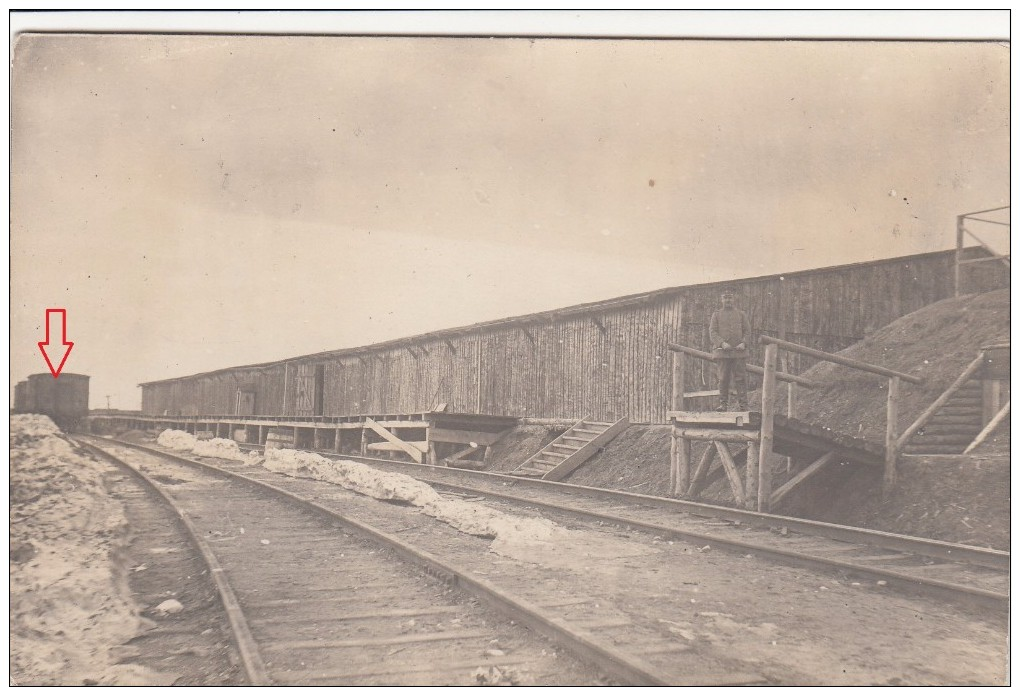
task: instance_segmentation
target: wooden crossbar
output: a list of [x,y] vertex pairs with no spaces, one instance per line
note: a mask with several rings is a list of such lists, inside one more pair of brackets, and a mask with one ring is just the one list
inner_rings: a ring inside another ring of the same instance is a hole
[[[841,356],[797,344],[770,336],[762,335],[759,340],[763,343],[770,344],[775,344],[784,349],[814,357],[820,359],[888,377],[896,377],[914,384],[922,384],[924,379],[916,376],[875,365],[854,360]],[[783,379],[777,373],[776,379]]]

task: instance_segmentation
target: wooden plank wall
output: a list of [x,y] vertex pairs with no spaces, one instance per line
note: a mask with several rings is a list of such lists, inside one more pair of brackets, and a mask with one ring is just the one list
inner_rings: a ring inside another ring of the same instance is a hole
[[[149,384],[143,387],[143,411],[152,414],[233,414],[238,387],[256,391],[256,415],[296,415],[297,372],[301,365],[324,364],[324,416],[422,412],[444,402],[450,411],[518,416],[578,418],[590,414],[605,422],[626,415],[634,422],[665,423],[671,383],[670,358],[664,344],[672,341],[709,351],[708,326],[724,286],[736,287],[738,306],[747,312],[755,335],[768,334],[827,351],[839,351],[904,314],[953,295],[953,253],[944,252],[897,260],[715,284],[684,287],[649,294],[638,305],[606,305],[584,313],[549,313],[491,327],[464,328],[444,339],[399,343],[357,354],[343,353],[278,363],[257,370],[223,371],[185,379]],[[690,390],[716,388],[713,365],[690,358],[686,375]],[[987,289],[1008,287],[1008,271],[991,269],[974,275],[969,284]],[[792,355],[785,362],[793,373],[804,371],[815,360]],[[751,359],[760,363],[763,349],[753,341]]]

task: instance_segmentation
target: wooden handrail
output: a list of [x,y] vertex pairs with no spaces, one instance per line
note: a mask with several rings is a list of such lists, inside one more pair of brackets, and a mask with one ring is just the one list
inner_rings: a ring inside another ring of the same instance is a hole
[[990,253],[992,257],[1002,260],[1006,265],[1010,265],[1009,258],[999,253],[993,249],[973,232],[966,228],[963,228],[962,231],[968,234]]
[[971,376],[984,364],[985,358],[983,353],[976,358],[971,363],[949,388],[938,397],[899,438],[896,443],[897,449],[902,449],[918,429],[926,423]]
[[797,344],[763,334],[759,339],[761,343],[770,343],[775,344],[782,348],[839,364],[888,377],[895,377],[916,384],[924,384],[924,379],[916,376],[882,367],[865,363]]
[[1002,421],[1010,412],[1010,401],[1006,401],[1008,402],[1003,406],[992,420],[982,430],[966,449],[962,452],[966,455],[970,453],[973,449],[980,445]]
[[[715,362],[716,358],[713,354],[678,344],[672,343],[665,344],[669,350],[688,354],[698,358]],[[817,383],[807,378],[793,374],[780,372],[776,371],[776,378],[781,381],[797,384],[809,388],[817,388]],[[747,364],[746,369],[750,372],[760,375],[764,375],[764,368],[756,365]]]

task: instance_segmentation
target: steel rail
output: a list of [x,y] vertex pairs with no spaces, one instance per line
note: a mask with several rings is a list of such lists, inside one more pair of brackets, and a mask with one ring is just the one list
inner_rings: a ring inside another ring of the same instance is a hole
[[608,496],[637,505],[652,506],[669,510],[778,529],[784,527],[791,531],[819,536],[850,543],[871,545],[944,560],[970,563],[1001,571],[1010,571],[1010,552],[963,544],[786,516],[760,513],[731,507],[582,485],[577,485],[526,477],[441,466],[433,466],[386,459],[342,454],[320,451],[322,456],[390,465],[419,472],[449,472],[477,479],[521,482],[543,489]]
[[[631,684],[664,685],[674,684],[677,678],[664,673],[643,659],[624,654],[584,629],[573,627],[557,618],[548,616],[540,607],[468,572],[444,562],[436,556],[392,536],[374,527],[351,518],[328,507],[290,491],[232,471],[148,447],[105,437],[97,438],[205,470],[218,475],[226,475],[254,485],[284,497],[304,507],[335,519],[361,534],[390,548],[399,557],[415,565],[421,566],[430,574],[479,598],[508,617],[556,641],[580,658],[589,661],[615,679]],[[720,684],[744,684],[760,681],[760,677],[741,673]]]
[[918,585],[931,588],[946,598],[972,597],[982,605],[998,608],[1009,602],[1009,595],[950,582],[912,575],[888,569],[762,544],[745,542],[722,536],[712,535],[607,512],[551,503],[536,499],[431,479],[424,479],[426,483],[470,493],[572,515],[612,522],[659,535],[670,536],[697,543],[710,544],[719,548],[740,553],[752,552],[765,558],[788,564],[808,564],[813,568],[836,572],[852,572],[860,575],[882,580],[894,580],[904,589],[916,592]]
[[76,440],[77,444],[95,455],[100,456],[128,471],[139,479],[149,489],[156,494],[169,506],[184,529],[192,543],[206,562],[232,630],[235,645],[239,653],[250,685],[267,685],[272,684],[265,664],[261,656],[243,611],[225,574],[222,567],[211,548],[203,539],[189,517],[179,509],[171,496],[160,486],[140,471],[121,459],[91,443]]

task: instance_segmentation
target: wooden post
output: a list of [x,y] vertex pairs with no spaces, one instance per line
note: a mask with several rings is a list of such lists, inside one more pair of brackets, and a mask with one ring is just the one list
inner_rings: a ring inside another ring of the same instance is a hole
[[690,478],[690,484],[686,492],[687,497],[691,498],[697,495],[700,490],[700,484],[706,474],[714,456],[716,450],[714,442],[709,442],[706,447],[700,460]]
[[678,449],[679,438],[678,431],[674,422],[671,427],[670,464],[670,481],[668,493],[671,497],[678,496],[677,487],[679,456]]
[[954,263],[954,297],[959,297],[960,293],[961,267],[960,263],[963,246],[963,236],[964,216],[957,216],[957,226],[956,247]]
[[748,441],[747,445],[745,497],[745,507],[749,510],[756,510],[757,502],[759,459],[759,444],[755,441]]
[[677,497],[685,494],[689,487],[690,483],[690,465],[692,449],[692,443],[690,439],[681,437],[679,440],[679,461],[677,483]]
[[367,454],[368,435],[367,437],[368,429],[366,425],[362,428],[360,452],[360,455],[365,456]]
[[759,460],[759,471],[757,508],[758,512],[769,512],[771,495],[772,450],[774,435],[774,426],[778,345],[774,343],[767,343],[765,350],[764,373],[762,388],[762,414],[758,456]]
[[734,496],[735,505],[739,508],[741,506],[745,496],[745,490],[734,462],[731,454],[725,443],[721,441],[716,441],[715,444],[719,458],[731,486],[731,490]]
[[1001,397],[1001,382],[997,379],[982,379],[982,426],[986,426],[996,415],[1000,409]]
[[481,377],[482,373],[482,340],[479,338],[476,343],[476,414],[481,414],[482,396],[482,381]]
[[900,381],[899,377],[890,377],[888,382],[887,421],[885,444],[886,449],[883,485],[883,498],[889,498],[896,481],[896,467],[897,455],[899,451],[897,430],[899,386]]
[[685,409],[685,354],[680,351],[672,351],[672,395],[671,410],[682,411]]
[[428,465],[437,465],[437,454],[435,444],[431,439],[431,427],[427,427],[426,432],[427,452],[426,450],[425,463]]
[[342,430],[339,426],[335,429],[334,444],[334,453],[340,454],[342,443]]

